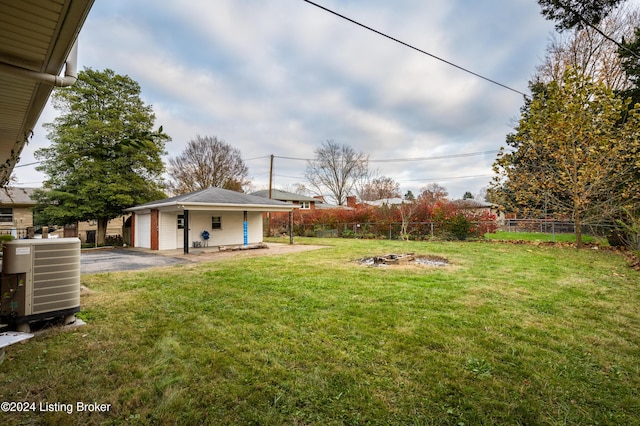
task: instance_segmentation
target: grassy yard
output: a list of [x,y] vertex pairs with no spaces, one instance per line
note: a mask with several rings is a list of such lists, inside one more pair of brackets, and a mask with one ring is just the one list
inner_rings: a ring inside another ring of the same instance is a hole
[[[111,404],[107,413],[72,412],[0,413],[0,424],[200,424],[328,425],[361,424],[435,425],[640,424],[640,274],[627,267],[622,256],[604,251],[480,242],[475,243],[297,239],[301,242],[331,245],[324,249],[292,255],[237,259],[136,272],[83,276],[82,281],[93,293],[83,296],[81,317],[89,324],[69,331],[51,329],[22,345],[13,345],[0,369],[0,400],[74,404],[78,401]],[[366,256],[408,252],[445,257],[452,263],[447,267],[364,267],[352,261]]]
[[[550,233],[530,232],[518,232],[496,231],[498,232],[485,234],[485,239],[494,240],[514,240],[548,242],[554,241],[557,242],[564,242],[575,243],[576,239],[575,234],[559,233],[554,234]],[[588,235],[583,235],[583,243],[597,243],[605,245],[608,245],[606,238],[601,238]]]

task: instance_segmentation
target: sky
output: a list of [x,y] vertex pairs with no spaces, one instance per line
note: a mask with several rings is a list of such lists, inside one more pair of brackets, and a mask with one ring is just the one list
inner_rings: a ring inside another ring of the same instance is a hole
[[[178,156],[195,135],[214,136],[239,149],[248,168],[253,190],[268,188],[270,155],[274,155],[273,187],[290,191],[298,182],[306,185],[305,168],[323,142],[331,140],[368,155],[371,169],[398,182],[403,195],[410,190],[416,195],[427,185],[434,182],[446,187],[452,199],[462,197],[466,191],[476,194],[492,180],[492,164],[519,116],[524,94],[537,65],[543,61],[546,47],[554,35],[553,23],[543,19],[536,0],[367,0],[315,0],[321,5],[429,53],[515,90],[506,89],[362,28],[301,0],[111,0],[95,2],[79,37],[79,66],[100,70],[111,69],[140,83],[144,102],[153,106],[157,124],[173,139],[166,144],[167,158]],[[47,177],[35,170],[33,151],[50,144],[41,123],[51,123],[58,113],[50,103],[45,109],[15,172],[17,186],[38,187]]]

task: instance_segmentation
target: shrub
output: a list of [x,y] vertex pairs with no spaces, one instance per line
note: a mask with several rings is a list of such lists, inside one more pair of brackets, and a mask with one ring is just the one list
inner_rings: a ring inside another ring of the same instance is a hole
[[446,221],[445,226],[446,231],[450,234],[455,238],[459,240],[465,240],[471,235],[472,225],[471,221],[462,213],[458,213]]
[[110,246],[116,246],[120,247],[124,245],[123,237],[120,235],[107,235],[105,239],[105,245]]

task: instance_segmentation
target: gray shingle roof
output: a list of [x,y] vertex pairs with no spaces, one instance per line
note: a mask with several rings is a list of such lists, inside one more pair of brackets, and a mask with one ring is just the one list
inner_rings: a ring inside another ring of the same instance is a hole
[[498,206],[488,202],[471,199],[459,199],[452,201],[452,204],[464,209],[485,208],[494,208]]
[[0,189],[0,204],[9,205],[9,204],[16,205],[37,205],[36,201],[31,198],[35,188],[23,188],[8,187]]
[[245,205],[282,207],[293,206],[290,204],[275,200],[271,200],[256,196],[219,188],[208,188],[203,190],[164,199],[155,201],[137,206],[128,210],[132,210],[152,208],[159,206],[186,204],[202,204],[240,206]]
[[[321,201],[317,199],[303,195],[280,190],[272,189],[272,194],[271,199],[283,201],[306,201],[320,203]],[[250,194],[264,198],[269,199],[269,190],[259,190]]]

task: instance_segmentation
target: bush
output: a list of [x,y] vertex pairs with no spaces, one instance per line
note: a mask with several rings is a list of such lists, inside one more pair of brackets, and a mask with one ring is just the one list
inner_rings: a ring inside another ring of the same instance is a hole
[[462,213],[458,213],[452,217],[445,223],[445,227],[446,231],[452,235],[455,239],[462,240],[466,240],[471,234],[472,224],[470,220]]
[[124,244],[123,237],[120,235],[107,235],[105,239],[105,245],[108,246],[113,246],[122,247]]
[[14,240],[14,237],[10,234],[3,234],[1,235],[0,236],[0,242],[10,241]]

